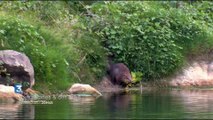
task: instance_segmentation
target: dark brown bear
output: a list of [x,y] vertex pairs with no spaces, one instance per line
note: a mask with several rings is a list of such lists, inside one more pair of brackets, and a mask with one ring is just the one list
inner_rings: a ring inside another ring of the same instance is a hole
[[111,64],[107,71],[108,74],[110,79],[113,84],[121,85],[122,87],[126,87],[128,84],[132,82],[132,78],[130,72],[130,71],[127,66],[122,63],[118,63],[114,64]]

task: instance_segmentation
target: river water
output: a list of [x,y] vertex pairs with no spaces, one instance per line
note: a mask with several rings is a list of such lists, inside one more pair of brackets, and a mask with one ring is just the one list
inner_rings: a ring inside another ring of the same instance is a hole
[[32,119],[120,119],[125,118],[134,119],[138,118],[143,119],[152,118],[160,118],[164,119],[167,118],[184,119],[188,118],[193,119],[197,118],[202,119],[213,119],[213,90],[209,89],[192,89],[188,90],[170,89],[145,89],[147,90],[139,91],[120,92],[114,93],[103,93],[103,96],[97,98],[87,97],[62,97],[54,99],[53,98],[40,101],[35,101],[31,103],[16,103],[0,102],[0,118],[13,119],[21,118]]

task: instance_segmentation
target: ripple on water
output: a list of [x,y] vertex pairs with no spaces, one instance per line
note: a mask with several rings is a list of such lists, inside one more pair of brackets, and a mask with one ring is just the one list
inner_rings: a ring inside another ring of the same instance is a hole
[[14,103],[0,102],[0,119],[24,119],[22,118],[29,119],[34,119],[34,106],[30,104],[26,104]]
[[143,92],[138,91],[120,92],[109,92],[103,93],[103,96],[96,98],[87,96],[83,97],[75,96],[76,97],[70,96],[69,98],[59,99],[54,99],[52,104],[33,104],[7,103],[0,102],[0,119],[18,119],[16,118],[24,119],[22,118],[29,119],[79,119],[104,119],[127,118],[133,119],[140,118],[138,119],[147,118],[172,118],[177,118],[181,119],[188,118],[211,119],[213,118],[213,96],[213,90],[189,89],[185,90],[175,89],[169,89],[164,90],[160,89],[153,90],[143,90]]

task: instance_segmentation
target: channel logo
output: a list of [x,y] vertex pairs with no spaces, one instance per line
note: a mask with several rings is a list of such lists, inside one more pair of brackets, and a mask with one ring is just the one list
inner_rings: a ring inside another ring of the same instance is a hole
[[22,94],[23,92],[21,88],[22,88],[22,85],[20,84],[15,84],[14,87],[15,93]]

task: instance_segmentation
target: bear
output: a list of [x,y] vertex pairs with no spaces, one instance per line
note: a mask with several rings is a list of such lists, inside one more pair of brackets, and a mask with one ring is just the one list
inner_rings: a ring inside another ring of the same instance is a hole
[[129,69],[125,64],[121,63],[113,63],[115,64],[110,64],[107,70],[107,74],[111,82],[115,85],[119,85],[123,87],[127,87],[131,82],[132,84],[132,77]]

